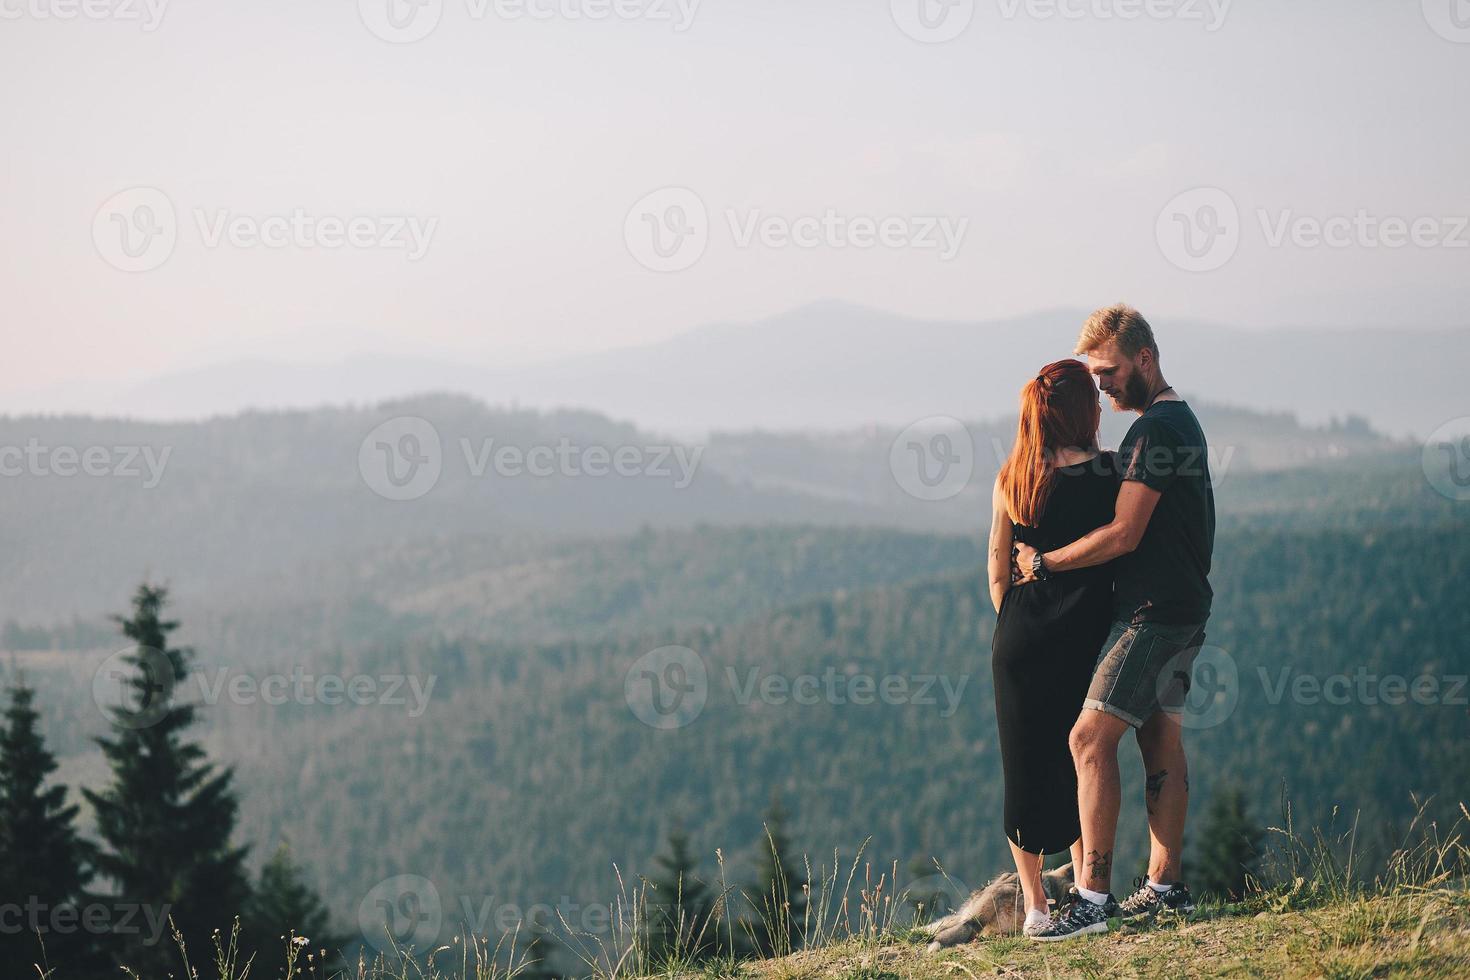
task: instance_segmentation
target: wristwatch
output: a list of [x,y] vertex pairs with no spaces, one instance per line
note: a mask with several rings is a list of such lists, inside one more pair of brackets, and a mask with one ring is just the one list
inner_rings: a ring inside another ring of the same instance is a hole
[[1031,565],[1031,571],[1034,579],[1041,581],[1045,581],[1049,579],[1050,575],[1045,566],[1042,553],[1038,551],[1034,554]]

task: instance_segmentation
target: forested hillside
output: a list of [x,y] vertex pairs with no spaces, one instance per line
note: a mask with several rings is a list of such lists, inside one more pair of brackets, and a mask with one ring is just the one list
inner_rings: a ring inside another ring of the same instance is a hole
[[[376,882],[403,872],[428,877],[445,896],[485,896],[515,902],[606,902],[616,886],[612,867],[644,872],[667,832],[682,825],[706,860],[718,846],[733,862],[752,858],[762,813],[776,792],[791,810],[794,845],[817,854],[852,850],[868,835],[879,860],[937,860],[962,881],[987,877],[1005,862],[987,644],[994,618],[977,571],[964,570],[927,581],[807,600],[746,623],[660,629],[609,640],[534,645],[429,636],[313,655],[313,671],[433,679],[432,694],[416,716],[405,706],[215,705],[204,713],[211,753],[238,765],[243,837],[256,843],[289,838],[336,913],[348,918]],[[1385,529],[1377,531],[1232,531],[1221,535],[1216,562],[1217,607],[1209,629],[1214,668],[1199,689],[1218,696],[1198,705],[1204,725],[1192,731],[1196,808],[1225,786],[1243,785],[1258,818],[1272,817],[1284,785],[1300,824],[1358,821],[1357,848],[1382,853],[1414,810],[1414,795],[1452,809],[1470,776],[1465,680],[1470,612],[1458,593],[1470,572],[1470,525]],[[705,667],[707,682],[696,713],[681,727],[663,731],[639,720],[627,684],[638,658],[669,643],[688,647]],[[92,722],[84,665],[52,656],[28,667],[46,703],[57,705],[69,780],[86,781],[84,732]],[[1133,868],[1142,857],[1141,809],[1126,807],[1120,867]],[[1410,693],[1421,676],[1434,679],[1430,703]],[[1127,796],[1138,799],[1140,774],[1129,759]],[[805,701],[789,687],[813,677]]]
[[[790,810],[790,847],[828,865],[871,837],[867,857],[908,877],[937,860],[961,884],[987,878],[1006,863],[988,651],[994,616],[985,592],[978,488],[934,504],[904,493],[872,435],[838,447],[805,488],[750,486],[792,462],[727,455],[716,497],[684,497],[635,480],[604,510],[597,481],[448,481],[422,500],[388,501],[366,488],[349,455],[322,469],[311,448],[337,445],[365,416],[324,415],[334,436],[317,441],[290,430],[307,416],[229,420],[237,427],[267,426],[279,441],[216,445],[217,462],[184,468],[152,490],[17,482],[10,534],[6,677],[18,669],[36,689],[45,735],[72,795],[107,778],[93,738],[109,731],[94,690],[103,660],[126,644],[86,602],[119,611],[143,570],[178,587],[179,640],[196,648],[189,687],[208,757],[235,767],[241,810],[236,835],[255,869],[285,840],[341,928],[351,933],[380,882],[407,873],[433,882],[452,920],[472,908],[610,902],[624,877],[651,874],[671,832],[683,829],[702,874],[713,876],[718,847],[733,878],[754,874],[763,818],[775,796]],[[1424,800],[1431,816],[1453,813],[1470,776],[1468,705],[1470,526],[1461,503],[1433,490],[1418,452],[1382,446],[1349,425],[1342,434],[1357,447],[1294,469],[1235,467],[1216,473],[1220,514],[1207,668],[1198,672],[1192,784],[1197,814],[1225,790],[1242,789],[1254,822],[1277,823],[1285,796],[1296,824],[1348,831],[1366,866],[1387,851]],[[255,684],[302,675],[366,680],[398,696],[359,704],[260,698]],[[1145,842],[1141,807],[1125,807],[1118,867],[1136,871]],[[820,487],[860,472],[880,496],[839,505]],[[63,523],[54,507],[94,496],[109,506]],[[550,438],[565,421],[526,416],[527,439]],[[472,428],[483,409],[453,398],[440,407]],[[1124,751],[1128,799],[1142,793],[1136,760]],[[78,580],[74,602],[46,583],[64,571]],[[297,466],[307,474],[283,497],[279,481]],[[944,535],[897,530],[892,525],[947,527]],[[607,421],[578,415],[591,434]]]
[[[928,431],[903,436],[897,426],[825,434],[717,433],[705,443],[685,445],[589,410],[532,411],[493,407],[462,396],[425,396],[366,407],[247,413],[184,424],[78,417],[0,417],[0,446],[17,447],[19,462],[7,458],[0,534],[0,620],[47,627],[76,614],[96,618],[113,608],[128,584],[149,575],[175,581],[175,598],[218,609],[245,593],[256,607],[321,593],[322,580],[351,583],[359,568],[397,562],[394,553],[458,552],[462,540],[494,537],[508,556],[544,553],[547,541],[621,537],[648,527],[799,525],[897,527],[932,533],[981,534],[987,521],[990,484],[1015,431],[1013,420],[965,421],[967,437],[934,444]],[[1233,494],[1221,506],[1235,509],[1233,487],[1291,466],[1392,464],[1430,520],[1449,503],[1426,488],[1406,450],[1355,421],[1322,428],[1301,427],[1292,416],[1205,405],[1199,409],[1211,433],[1212,473]],[[394,472],[416,472],[398,451],[412,447],[438,474],[407,499],[392,499],[383,453],[391,451]],[[963,476],[942,500],[916,495],[920,469]],[[431,426],[402,444],[391,420],[407,417]],[[595,475],[598,454],[624,454],[624,470]],[[1108,415],[1104,443],[1116,441],[1125,419]],[[1282,498],[1270,491],[1247,508],[1279,507]],[[952,468],[935,454],[947,445],[959,454]],[[485,549],[471,543],[469,560],[482,561]],[[506,450],[519,465],[497,463]]]

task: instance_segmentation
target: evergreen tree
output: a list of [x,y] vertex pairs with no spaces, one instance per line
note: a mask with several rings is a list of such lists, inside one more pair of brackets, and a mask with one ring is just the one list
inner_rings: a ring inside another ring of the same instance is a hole
[[[137,671],[127,682],[137,701],[113,709],[114,737],[97,739],[112,770],[114,783],[103,792],[83,791],[94,809],[102,848],[95,865],[113,886],[112,902],[138,910],[138,920],[170,916],[195,955],[209,951],[213,929],[227,933],[247,902],[248,886],[242,867],[245,849],[230,846],[237,810],[231,771],[206,763],[201,746],[184,740],[183,731],[196,720],[195,706],[174,700],[186,675],[186,650],[168,647],[168,636],[179,624],[159,618],[168,591],[143,583],[134,595],[132,619],[113,617],[136,646],[124,660]],[[115,936],[119,962],[145,975],[174,968],[176,952],[167,929],[159,941],[146,929]]]
[[10,702],[0,736],[0,906],[8,928],[0,930],[0,977],[34,976],[36,963],[63,972],[84,972],[100,967],[96,945],[84,928],[77,908],[87,876],[87,850],[72,825],[79,807],[66,804],[66,787],[44,785],[57,766],[54,757],[45,747],[37,726],[39,715],[33,707],[34,691],[18,682],[10,689]]
[[702,959],[713,950],[717,939],[715,922],[711,921],[714,903],[708,887],[697,875],[697,863],[689,849],[688,836],[676,829],[669,836],[669,853],[654,859],[660,873],[648,882],[652,887],[647,914],[647,935],[649,952],[655,964],[676,960],[684,961]]
[[1259,849],[1265,831],[1251,820],[1244,795],[1239,788],[1229,787],[1216,794],[1203,820],[1191,875],[1194,884],[1202,895],[1211,895],[1223,899],[1238,900],[1244,896],[1248,874],[1253,873],[1259,858]]
[[765,815],[764,834],[759,846],[761,857],[754,901],[757,918],[750,931],[754,934],[760,955],[767,957],[785,955],[800,945],[807,901],[807,895],[797,862],[790,853],[790,841],[786,829],[789,814],[777,796],[773,795],[770,807]]
[[302,948],[295,961],[299,971],[310,957],[318,968],[331,967],[341,959],[341,950],[347,940],[331,932],[328,912],[319,897],[305,881],[300,867],[292,860],[289,845],[283,841],[262,869],[245,913],[245,930],[256,956],[251,975],[269,980],[286,975],[287,943],[295,940]]

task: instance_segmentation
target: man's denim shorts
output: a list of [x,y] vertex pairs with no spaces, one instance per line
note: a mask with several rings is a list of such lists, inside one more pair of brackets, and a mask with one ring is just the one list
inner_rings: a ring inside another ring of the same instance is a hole
[[1158,709],[1177,714],[1183,712],[1190,685],[1194,661],[1205,639],[1203,624],[1132,623],[1119,620],[1115,622],[1096,665],[1084,706],[1114,715],[1135,728],[1142,726]]

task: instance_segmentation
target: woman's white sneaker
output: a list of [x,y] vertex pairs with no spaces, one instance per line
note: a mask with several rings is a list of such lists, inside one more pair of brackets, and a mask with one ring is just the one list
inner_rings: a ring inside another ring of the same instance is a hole
[[1036,909],[1030,909],[1027,914],[1022,930],[1023,934],[1027,936],[1032,936],[1049,926],[1051,919],[1049,912]]

